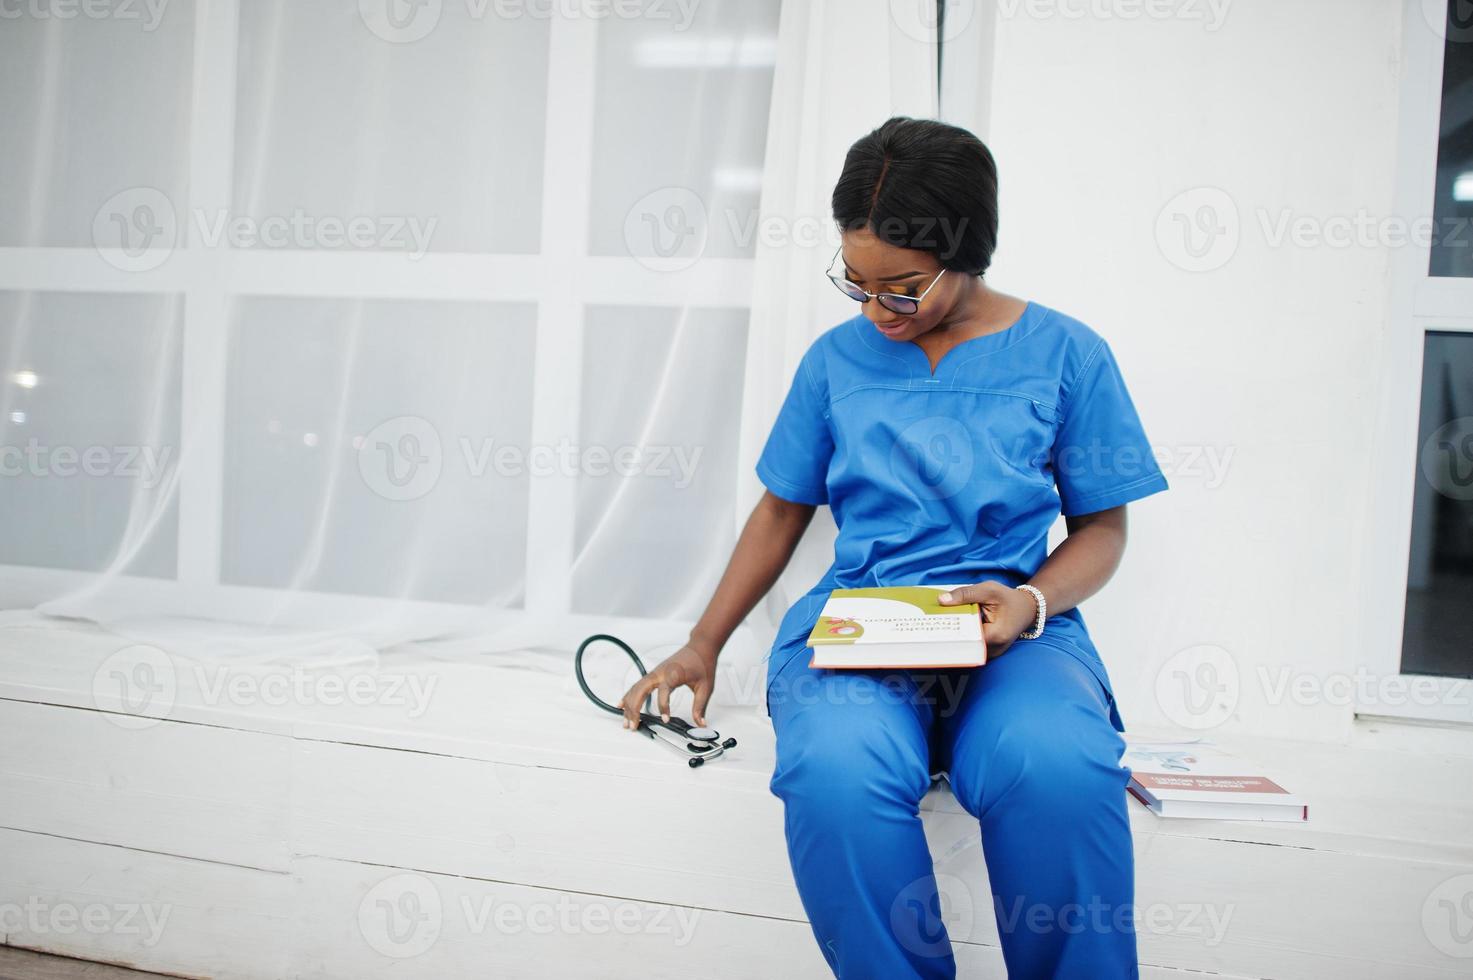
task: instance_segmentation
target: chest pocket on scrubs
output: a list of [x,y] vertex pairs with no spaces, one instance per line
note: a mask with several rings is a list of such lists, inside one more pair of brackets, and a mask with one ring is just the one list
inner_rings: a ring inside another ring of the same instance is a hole
[[995,538],[1004,538],[1020,520],[1032,528],[1040,514],[1055,511],[1059,506],[1049,459],[1062,415],[1051,405],[1013,395],[985,394],[978,396],[977,458],[974,486],[977,532]]

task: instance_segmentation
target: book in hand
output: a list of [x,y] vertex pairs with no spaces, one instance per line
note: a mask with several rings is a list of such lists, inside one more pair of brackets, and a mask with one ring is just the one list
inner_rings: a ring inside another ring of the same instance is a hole
[[1169,742],[1130,741],[1121,762],[1133,772],[1127,790],[1158,816],[1265,821],[1302,821],[1308,818],[1307,803],[1262,773],[1214,745],[1201,741]]
[[937,585],[836,589],[831,592],[806,643],[813,650],[809,666],[821,668],[945,668],[982,666],[987,658],[980,608],[975,602],[942,606],[937,598],[941,593],[962,587]]

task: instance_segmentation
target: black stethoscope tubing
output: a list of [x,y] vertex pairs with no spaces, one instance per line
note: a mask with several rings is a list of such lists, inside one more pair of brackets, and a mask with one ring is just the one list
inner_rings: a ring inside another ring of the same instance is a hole
[[[641,676],[647,675],[647,670],[634,650],[622,640],[609,634],[595,634],[585,639],[576,650],[575,657],[575,674],[579,685],[585,695],[597,706],[608,712],[623,715],[621,709],[602,700],[592,691],[585,679],[582,664],[583,655],[588,646],[595,642],[602,641],[610,642],[622,648],[638,669]],[[651,705],[652,695],[646,697],[646,706]]]

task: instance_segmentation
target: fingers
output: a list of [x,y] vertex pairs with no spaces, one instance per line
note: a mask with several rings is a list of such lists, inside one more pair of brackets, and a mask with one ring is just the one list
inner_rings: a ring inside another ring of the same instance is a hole
[[639,716],[650,689],[654,686],[655,680],[651,675],[645,675],[632,686],[621,703],[624,717],[624,729],[636,729],[639,724]]
[[681,686],[689,686],[694,694],[693,716],[698,725],[704,725],[704,715],[714,684],[704,671],[691,669],[691,665],[681,663],[673,658],[638,680],[629,690],[620,705],[626,729],[637,729],[640,723],[639,717],[644,708],[644,703],[651,693],[655,694],[658,713],[663,721],[669,721],[671,694]]
[[987,650],[987,654],[989,659],[999,656],[1006,651],[1013,641],[1014,637],[1006,635],[1006,631],[1000,626],[994,622],[984,621],[983,628],[983,635]]
[[703,683],[693,687],[694,697],[692,712],[693,719],[697,725],[702,727],[706,726],[705,710],[713,691],[713,685]]
[[1002,592],[1006,592],[1006,587],[998,582],[990,580],[981,583],[963,586],[939,594],[938,602],[943,605],[950,605],[968,603],[981,603],[993,599]]

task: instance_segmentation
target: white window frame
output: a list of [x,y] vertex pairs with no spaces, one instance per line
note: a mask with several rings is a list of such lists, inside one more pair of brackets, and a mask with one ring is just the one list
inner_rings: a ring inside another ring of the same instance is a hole
[[[587,254],[597,80],[585,68],[596,61],[598,17],[551,17],[539,255],[427,254],[413,263],[393,254],[200,248],[185,241],[156,270],[124,273],[92,248],[0,247],[0,290],[183,294],[184,298],[181,454],[177,574],[173,581],[124,574],[109,585],[109,606],[126,609],[132,599],[182,615],[229,619],[270,619],[281,625],[316,626],[369,619],[388,602],[405,614],[433,616],[437,623],[484,623],[486,610],[478,606],[227,585],[220,581],[229,302],[235,297],[268,296],[430,300],[529,301],[538,304],[531,437],[534,444],[554,444],[565,434],[577,438],[584,313],[588,305],[685,306],[698,295],[701,306],[750,308],[754,259],[704,258],[683,271],[653,271],[634,257]],[[194,38],[187,209],[229,210],[232,200],[240,0],[197,0]],[[586,617],[570,616],[574,548],[575,474],[536,475],[529,490],[526,566],[527,595],[521,612],[556,617],[574,627]],[[84,592],[98,573],[0,564],[0,585],[18,604],[35,604],[60,593]],[[601,616],[585,618],[609,629],[643,620]]]
[[[1382,350],[1366,352],[1381,359],[1381,383],[1368,460],[1369,486],[1363,524],[1362,587],[1358,609],[1343,610],[1363,623],[1356,664],[1375,685],[1357,685],[1358,694],[1369,694],[1357,706],[1359,715],[1473,724],[1473,680],[1402,675],[1401,661],[1412,524],[1414,481],[1420,448],[1418,444],[1424,343],[1428,331],[1473,333],[1473,278],[1439,278],[1428,275],[1430,246],[1414,243],[1392,251],[1389,307]],[[1403,11],[1403,52],[1394,215],[1430,217],[1434,198],[1445,40],[1428,21],[1433,2],[1405,0]],[[1401,678],[1395,690],[1402,693],[1392,699],[1385,695],[1387,680]]]

